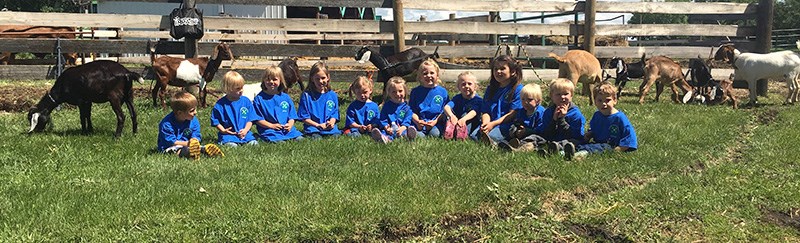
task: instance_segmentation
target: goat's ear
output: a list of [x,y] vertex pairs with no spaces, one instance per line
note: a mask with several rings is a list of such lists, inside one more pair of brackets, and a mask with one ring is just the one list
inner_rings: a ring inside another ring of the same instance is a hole
[[30,120],[30,128],[28,132],[29,133],[33,132],[36,127],[37,127],[39,120],[40,115],[38,112],[32,114]]
[[219,48],[214,48],[214,50],[212,52],[210,59],[216,60],[218,56],[219,52]]

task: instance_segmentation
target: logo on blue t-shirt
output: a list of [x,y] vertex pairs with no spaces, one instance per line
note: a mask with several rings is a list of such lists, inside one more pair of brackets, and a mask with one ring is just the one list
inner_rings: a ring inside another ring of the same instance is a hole
[[399,118],[400,119],[404,119],[405,115],[406,115],[406,111],[405,110],[401,110],[401,112],[400,110],[398,114]]
[[283,111],[284,112],[288,112],[289,105],[288,102],[284,101],[283,100],[280,104],[280,106]]
[[610,138],[614,138],[619,137],[620,130],[618,126],[619,125],[614,124],[609,127],[609,136]]
[[246,119],[248,115],[249,111],[246,107],[241,107],[240,110],[240,115],[242,119]]
[[441,105],[443,101],[443,100],[442,96],[438,95],[436,95],[433,99],[434,103],[438,105]]
[[185,128],[184,130],[183,128],[182,135],[187,138],[191,138],[192,134],[192,133],[191,129],[187,128]]
[[330,100],[329,99],[326,103],[326,105],[328,109],[329,110],[333,110],[333,109],[335,106],[334,102]]
[[370,120],[374,118],[375,116],[375,112],[373,110],[369,110],[368,112],[367,110],[367,120]]

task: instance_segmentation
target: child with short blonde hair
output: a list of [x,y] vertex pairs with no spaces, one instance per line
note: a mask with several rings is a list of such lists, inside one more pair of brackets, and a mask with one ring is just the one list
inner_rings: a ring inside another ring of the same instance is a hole
[[546,151],[550,153],[564,152],[566,159],[570,160],[576,151],[576,145],[583,144],[584,134],[583,128],[586,122],[585,118],[578,107],[572,101],[575,87],[572,81],[562,78],[558,78],[551,81],[550,88],[550,93],[551,105],[544,111],[543,118],[542,131],[541,135],[548,141]]
[[517,110],[515,120],[509,132],[508,145],[513,151],[522,150],[526,151],[535,150],[545,144],[546,140],[538,134],[542,133],[543,116],[545,109],[542,105],[542,101],[543,97],[541,87],[537,84],[532,83],[524,86],[520,95],[522,103],[523,109]]
[[164,117],[159,124],[159,132],[157,140],[158,150],[167,153],[175,153],[180,157],[198,159],[201,153],[211,156],[224,155],[220,149],[214,144],[207,144],[203,147],[199,143],[201,139],[200,124],[196,116],[197,113],[196,108],[198,101],[193,95],[185,91],[180,91],[173,95],[170,102],[170,106],[173,111]]
[[309,81],[305,91],[301,95],[298,110],[298,119],[304,122],[303,133],[307,136],[317,138],[324,136],[339,136],[341,133],[336,124],[339,120],[339,105],[337,93],[331,89],[329,72],[325,64],[321,61],[314,64],[311,68],[309,74]]
[[469,71],[465,71],[458,75],[456,85],[460,92],[460,95],[454,95],[444,108],[444,113],[447,120],[445,127],[444,138],[449,139],[455,138],[463,140],[476,129],[480,126],[480,121],[478,115],[481,110],[483,99],[477,95],[478,85],[477,79],[473,73]]
[[355,137],[365,134],[371,131],[374,125],[379,123],[378,118],[379,112],[379,108],[377,104],[371,100],[371,97],[373,89],[373,82],[364,76],[358,76],[351,84],[349,88],[349,92],[356,95],[356,99],[348,106],[345,113],[346,115],[344,133],[350,136]]
[[294,104],[289,95],[285,93],[286,86],[281,69],[274,65],[267,68],[262,79],[262,90],[253,100],[253,105],[257,115],[263,119],[255,122],[261,139],[268,142],[279,142],[292,139],[297,140],[302,139],[302,135],[294,126],[295,120],[298,119]]
[[386,90],[389,99],[384,103],[380,113],[379,121],[381,126],[371,129],[371,137],[376,141],[380,143],[385,144],[401,137],[405,137],[410,140],[414,140],[417,134],[417,130],[412,124],[412,110],[406,102],[407,92],[408,88],[405,80],[401,77],[396,76],[389,79],[386,84]]
[[222,83],[222,87],[226,95],[219,99],[213,107],[211,117],[211,125],[218,129],[218,139],[216,143],[234,147],[243,144],[255,145],[257,142],[250,130],[254,121],[264,119],[257,115],[254,109],[252,101],[248,98],[243,96],[244,79],[237,71],[228,71],[224,76]]
[[413,112],[412,121],[415,125],[418,132],[417,136],[423,137],[427,135],[434,137],[440,137],[443,127],[439,121],[444,108],[449,101],[449,95],[447,90],[438,84],[442,83],[439,77],[440,69],[436,61],[432,59],[426,59],[421,63],[417,69],[417,80],[420,85],[411,90],[409,104]]
[[589,123],[589,128],[584,137],[585,141],[590,143],[577,146],[577,156],[582,156],[591,153],[599,153],[612,150],[616,151],[629,152],[637,150],[638,144],[635,131],[631,123],[625,114],[616,108],[616,104],[618,100],[616,88],[610,83],[604,82],[594,88],[594,103],[597,109]]

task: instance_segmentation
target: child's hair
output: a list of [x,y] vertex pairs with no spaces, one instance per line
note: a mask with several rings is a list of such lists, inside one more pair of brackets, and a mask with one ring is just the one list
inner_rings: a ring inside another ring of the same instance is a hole
[[406,82],[402,77],[398,76],[394,76],[387,81],[385,91],[388,95],[391,91],[395,91],[397,85],[401,87],[406,91],[405,94],[406,98],[409,94],[408,89]]
[[278,87],[278,91],[280,92],[284,92],[287,88],[284,78],[283,73],[280,67],[273,65],[266,68],[265,73],[262,79],[262,83],[261,87],[264,91],[266,88],[263,82],[274,77],[276,77],[280,80],[280,84]]
[[180,91],[171,96],[170,106],[173,111],[187,112],[193,108],[196,108],[198,102],[195,96],[188,92],[184,91]]
[[465,71],[461,73],[460,73],[457,78],[456,85],[457,87],[461,85],[463,79],[468,78],[466,77],[471,77],[471,78],[476,80],[476,85],[477,83],[477,79],[474,74],[470,71]]
[[540,85],[533,83],[531,83],[524,86],[523,87],[521,91],[520,96],[529,98],[534,100],[541,101],[542,99],[542,91]]
[[617,93],[617,88],[609,82],[605,81],[596,86],[595,87],[593,91],[594,95],[594,97],[603,96],[610,96],[615,99],[617,99],[616,95]]
[[374,85],[373,84],[372,80],[368,79],[366,76],[360,75],[351,83],[348,89],[348,94],[349,92],[350,97],[352,97],[352,94],[357,90],[362,90],[366,88],[370,89],[372,90]]
[[[438,75],[441,73],[440,67],[436,61],[430,58],[427,58],[419,65],[416,71],[417,73],[417,80],[419,81],[422,76],[423,76],[422,72],[423,66],[433,66],[436,73]],[[436,85],[440,85],[441,81],[439,77],[437,77],[437,79],[435,82]]]
[[234,90],[242,88],[244,85],[244,79],[241,75],[241,74],[235,71],[229,71],[225,73],[222,83],[222,88],[226,93],[234,91]]
[[[313,65],[312,66],[309,72],[309,76],[308,83],[306,86],[306,90],[304,91],[309,91],[320,92],[320,90],[317,90],[316,85],[313,84],[313,76],[317,74],[319,71],[323,71],[328,78],[330,78],[330,74],[326,64],[322,61],[318,61]],[[327,90],[331,90],[331,84],[330,80],[326,85]]]
[[[508,65],[510,72],[510,83],[511,87],[515,87],[522,82],[523,78],[522,73],[522,67],[513,57],[506,55],[502,55],[493,59],[491,63],[491,71],[492,73],[489,85],[487,89],[487,97],[483,98],[491,99],[493,98],[500,84],[494,77],[494,73],[496,69],[504,65]],[[514,92],[508,92],[506,98],[509,102],[513,100]]]
[[550,86],[550,92],[551,94],[558,91],[568,91],[574,94],[575,86],[571,80],[564,78],[556,78],[551,81]]

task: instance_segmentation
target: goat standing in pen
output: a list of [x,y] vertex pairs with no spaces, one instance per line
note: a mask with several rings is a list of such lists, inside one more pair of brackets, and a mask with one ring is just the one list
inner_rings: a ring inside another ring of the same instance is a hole
[[549,53],[548,56],[555,59],[559,64],[559,78],[565,78],[571,80],[576,87],[578,82],[582,83],[582,94],[589,96],[589,104],[593,105],[593,96],[591,90],[591,85],[600,83],[603,71],[597,58],[590,53],[583,50],[569,50],[562,58],[553,53]]
[[424,60],[430,58],[435,59],[439,58],[437,46],[433,54],[427,54],[419,48],[411,48],[391,56],[385,57],[376,49],[368,46],[363,46],[356,54],[355,59],[360,63],[365,63],[368,59],[379,70],[377,80],[385,85],[389,78],[396,76],[402,77],[414,72]]
[[188,86],[199,85],[200,90],[198,99],[202,107],[206,107],[206,93],[207,95],[206,83],[211,82],[223,60],[232,60],[234,57],[227,43],[221,42],[214,49],[210,57],[194,58],[178,58],[167,56],[161,56],[155,59],[155,46],[150,47],[152,68],[156,76],[156,82],[152,90],[153,106],[157,106],[157,100],[160,99],[162,108],[166,108],[165,95],[167,85],[171,85],[185,88]]
[[120,137],[124,123],[125,116],[122,112],[121,104],[125,103],[131,115],[133,133],[137,132],[138,123],[135,109],[133,104],[132,81],[136,81],[142,83],[143,81],[140,75],[130,71],[118,63],[106,60],[100,60],[66,69],[58,78],[52,87],[29,112],[27,117],[30,122],[30,132],[41,132],[50,121],[50,115],[53,109],[64,102],[78,106],[80,112],[81,128],[83,133],[90,133],[94,131],[91,120],[91,109],[92,103],[99,103],[110,102],[117,119],[117,125],[114,137]]
[[748,83],[748,87],[750,99],[749,103],[753,105],[757,103],[756,86],[756,81],[760,79],[783,79],[786,81],[789,91],[785,101],[786,104],[792,104],[798,100],[800,93],[800,76],[800,55],[791,51],[782,51],[765,54],[749,53],[742,53],[731,44],[721,45],[714,57],[715,60],[726,62],[734,66],[734,75],[736,79],[744,80]]
[[[609,64],[609,68],[615,69],[615,86],[617,86],[617,97],[621,97],[624,87],[628,81],[633,78],[638,79],[642,79],[644,75],[645,58],[646,54],[642,54],[640,61],[635,63],[626,63],[622,58],[618,57],[613,57]],[[607,76],[606,79],[610,78],[610,76]]]
[[684,94],[692,91],[691,86],[687,83],[681,70],[681,66],[670,58],[665,56],[656,56],[647,60],[645,66],[645,78],[639,89],[640,96],[639,103],[644,103],[645,98],[651,86],[656,82],[656,95],[655,100],[658,101],[660,96],[663,91],[665,85],[670,85],[671,89],[673,93],[671,97],[675,103],[682,103],[678,97],[680,97],[678,89],[682,90]]

